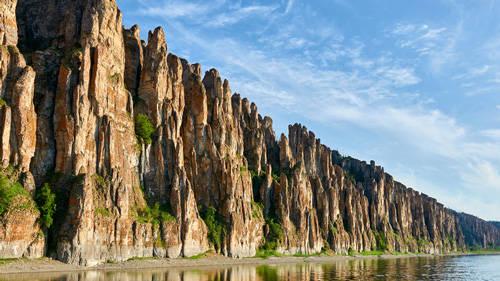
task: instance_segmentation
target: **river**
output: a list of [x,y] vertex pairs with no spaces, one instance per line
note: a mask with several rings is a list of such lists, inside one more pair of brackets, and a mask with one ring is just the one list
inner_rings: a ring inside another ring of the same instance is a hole
[[64,273],[6,274],[0,275],[0,280],[72,281],[130,281],[134,280],[145,281],[234,281],[268,280],[272,281],[283,280],[430,280],[500,280],[500,255],[472,255],[468,256],[445,256],[381,259],[335,261],[330,263],[311,263],[265,265],[251,266],[247,265],[229,266],[217,268],[212,267],[206,268],[190,269],[155,269],[123,271],[87,271]]

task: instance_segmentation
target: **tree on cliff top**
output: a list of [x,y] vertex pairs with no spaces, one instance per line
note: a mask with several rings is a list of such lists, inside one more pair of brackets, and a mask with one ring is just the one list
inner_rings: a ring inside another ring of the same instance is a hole
[[154,131],[154,130],[153,126],[149,120],[148,116],[143,114],[138,114],[135,124],[135,132],[138,137],[144,140],[147,144],[151,143],[151,135]]

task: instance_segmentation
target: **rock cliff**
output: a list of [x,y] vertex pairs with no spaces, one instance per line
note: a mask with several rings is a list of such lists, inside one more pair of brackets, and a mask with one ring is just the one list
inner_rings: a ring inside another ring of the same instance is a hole
[[[8,203],[8,211],[2,215],[0,229],[0,257],[36,257],[46,254],[68,263],[92,266],[109,260],[120,261],[135,257],[173,257],[197,255],[213,248],[224,255],[237,258],[255,255],[260,248],[290,254],[312,254],[327,249],[343,254],[353,250],[361,252],[376,249],[389,251],[438,253],[464,251],[469,236],[485,235],[483,247],[500,242],[499,234],[478,219],[458,216],[433,199],[395,181],[381,167],[341,155],[322,144],[315,135],[300,124],[290,125],[288,135],[275,136],[271,118],[259,116],[257,106],[238,94],[232,94],[229,84],[214,68],[202,75],[200,66],[169,54],[163,30],[159,28],[149,32],[147,42],[141,40],[139,26],[124,29],[121,22],[122,15],[114,0],[19,1],[3,0],[0,16],[0,154],[3,172],[15,173],[6,189],[16,182],[21,183],[27,195],[15,197],[33,208],[16,208],[18,203]],[[44,201],[40,194],[44,185],[49,186],[57,206],[53,224],[42,223],[46,208],[39,207]],[[472,226],[464,233],[464,219]]]

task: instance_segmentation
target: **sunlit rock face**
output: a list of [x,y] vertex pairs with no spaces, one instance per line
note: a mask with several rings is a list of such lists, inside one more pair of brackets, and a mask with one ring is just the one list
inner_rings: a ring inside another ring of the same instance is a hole
[[[267,242],[274,241],[273,250],[287,254],[312,254],[328,249],[341,254],[354,250],[358,252],[381,248],[389,251],[439,253],[465,250],[464,233],[460,221],[465,221],[474,235],[485,235],[481,246],[500,242],[495,229],[485,226],[475,218],[457,217],[434,199],[396,182],[381,167],[341,155],[326,146],[301,124],[290,125],[288,135],[276,136],[271,118],[259,116],[257,106],[238,94],[232,94],[229,84],[214,68],[202,74],[200,65],[190,63],[169,53],[162,27],[149,32],[147,42],[141,40],[138,25],[126,30],[122,25],[122,15],[114,0],[60,0],[52,1],[24,0],[19,2],[6,0],[0,4],[0,160],[3,168],[14,167],[26,191],[34,198],[36,188],[48,183],[56,196],[57,210],[52,228],[47,229],[39,223],[40,211],[6,213],[1,219],[0,236],[0,257],[36,257],[47,254],[67,263],[91,266],[111,260],[122,261],[134,257],[176,257],[197,255],[212,248],[224,255],[236,258],[252,256]],[[147,118],[152,134],[147,138],[138,137],[139,118]]]

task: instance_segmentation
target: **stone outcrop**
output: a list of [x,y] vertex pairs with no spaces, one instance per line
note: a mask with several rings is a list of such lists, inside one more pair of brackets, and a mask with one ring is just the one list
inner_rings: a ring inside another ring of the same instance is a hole
[[0,45],[6,46],[11,45],[16,45],[18,40],[18,36],[16,18],[16,8],[17,0],[7,0],[0,2],[0,10],[2,11],[0,15]]
[[[51,1],[23,0],[16,5],[15,1],[4,1],[0,18],[0,156],[3,167],[15,166],[22,175],[18,179],[31,197],[46,183],[56,195],[57,213],[49,230],[39,223],[40,212],[21,213],[12,210],[3,215],[0,230],[0,257],[34,257],[46,254],[68,263],[92,266],[109,260],[121,261],[134,257],[175,257],[196,255],[213,248],[223,255],[235,258],[253,256],[262,247],[288,254],[312,254],[328,249],[342,254],[380,249],[389,251],[437,253],[463,251],[469,235],[486,235],[481,246],[500,242],[499,236],[477,219],[467,219],[471,234],[463,232],[464,220],[433,199],[397,182],[379,166],[343,156],[324,145],[304,126],[297,124],[289,127],[288,135],[276,136],[271,118],[259,116],[257,106],[238,94],[232,94],[228,81],[222,79],[217,70],[211,69],[202,75],[201,66],[169,54],[163,30],[159,28],[149,32],[147,42],[141,41],[138,25],[126,30],[121,24],[121,14],[114,0],[83,0]],[[143,137],[137,119],[153,132]]]

